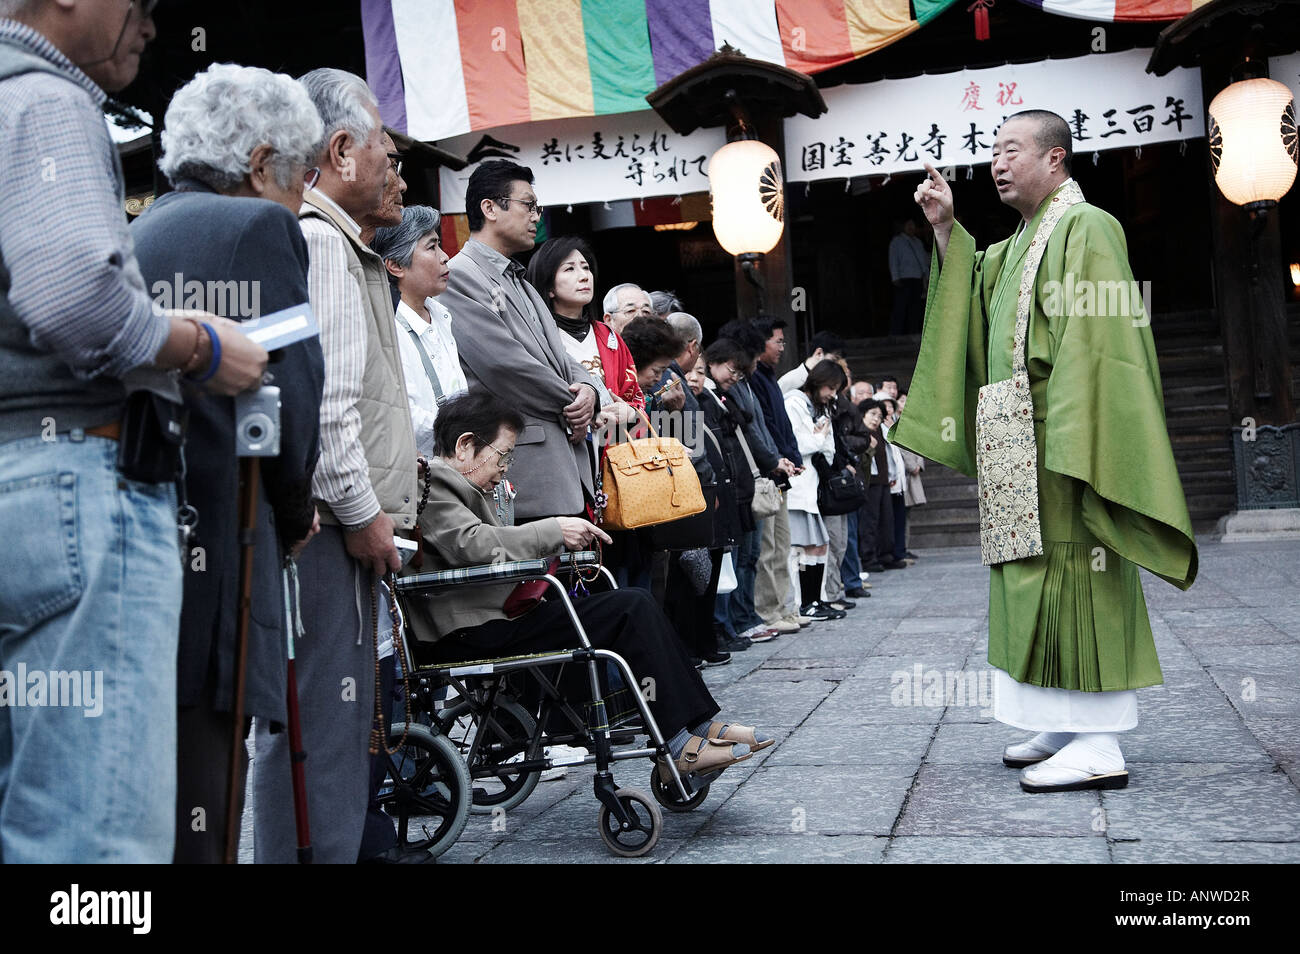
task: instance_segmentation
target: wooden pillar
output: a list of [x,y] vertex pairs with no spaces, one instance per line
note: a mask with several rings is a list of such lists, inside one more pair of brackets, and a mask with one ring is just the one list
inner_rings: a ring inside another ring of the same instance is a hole
[[[1254,222],[1244,209],[1228,201],[1216,187],[1211,190],[1210,218],[1216,305],[1225,353],[1229,413],[1234,426],[1240,426],[1245,417],[1259,424],[1285,425],[1295,420],[1295,400],[1291,392],[1291,370],[1289,358],[1280,231],[1276,207]],[[1229,82],[1233,63],[1228,57],[1203,58],[1201,68],[1203,100],[1207,105]],[[1207,175],[1214,175],[1207,161]]]

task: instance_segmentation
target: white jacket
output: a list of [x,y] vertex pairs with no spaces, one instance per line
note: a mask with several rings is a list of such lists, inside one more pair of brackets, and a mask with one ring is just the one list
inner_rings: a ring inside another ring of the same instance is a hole
[[804,473],[791,478],[791,486],[787,496],[788,509],[817,513],[817,492],[819,479],[810,455],[821,452],[828,464],[833,462],[835,451],[833,430],[828,426],[821,434],[814,431],[813,405],[807,394],[801,390],[794,390],[785,394],[785,408],[805,466]]

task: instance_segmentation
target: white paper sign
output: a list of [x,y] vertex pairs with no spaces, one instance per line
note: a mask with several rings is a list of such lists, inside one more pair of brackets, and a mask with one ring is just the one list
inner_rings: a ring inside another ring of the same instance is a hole
[[441,168],[441,209],[445,214],[465,211],[465,188],[480,160],[505,157],[529,167],[536,177],[535,190],[542,205],[560,205],[683,194],[708,190],[707,165],[712,154],[726,142],[723,128],[697,130],[688,136],[676,135],[653,110],[554,120],[474,132],[438,142],[438,146],[471,159],[471,164],[460,171]]
[[1179,68],[1161,78],[1144,72],[1151,51],[1138,49],[1114,54],[1096,54],[1073,58],[835,87],[822,92],[829,111],[815,120],[796,115],[785,122],[785,172],[788,182],[919,171],[927,160],[938,168],[989,163],[996,130],[1005,117],[1025,109],[1044,108],[1060,114],[1071,126],[1074,152],[1081,157],[1096,151],[1205,136],[1206,123],[1201,96],[1199,70]]

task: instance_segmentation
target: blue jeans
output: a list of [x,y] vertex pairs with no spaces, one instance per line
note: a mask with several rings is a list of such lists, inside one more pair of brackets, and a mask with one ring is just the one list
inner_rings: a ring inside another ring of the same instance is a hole
[[858,511],[854,510],[847,515],[847,542],[844,556],[840,564],[839,570],[842,583],[846,591],[858,589],[862,586],[861,574],[861,563],[858,550]]
[[[53,441],[31,438],[0,444],[0,631],[0,862],[168,863],[172,860],[176,809],[176,662],[182,589],[173,485],[141,484],[121,478],[116,469],[117,443],[106,438],[60,435]],[[38,674],[52,674],[47,692],[37,697]],[[225,820],[208,816],[206,824],[220,826]]]
[[737,633],[762,625],[763,621],[755,609],[755,585],[758,561],[761,548],[761,530],[757,528],[744,534],[734,556],[737,586],[728,597],[727,610],[729,626]]

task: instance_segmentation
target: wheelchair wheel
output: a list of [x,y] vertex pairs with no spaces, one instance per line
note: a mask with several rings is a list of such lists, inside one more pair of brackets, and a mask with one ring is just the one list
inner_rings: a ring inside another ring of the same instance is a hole
[[[384,756],[387,762],[387,775],[378,797],[383,810],[396,819],[398,843],[402,847],[427,849],[436,857],[451,847],[466,827],[470,806],[470,778],[463,759],[455,745],[423,725],[411,724],[407,730],[405,745],[396,753]],[[404,723],[390,725],[388,745],[393,748],[402,741]]]
[[651,791],[656,801],[667,810],[679,813],[689,812],[696,808],[706,799],[710,789],[710,784],[696,782],[696,787],[690,798],[683,802],[674,782],[661,780],[657,765],[652,768],[650,783]]
[[436,717],[441,732],[459,751],[468,764],[468,771],[472,781],[472,798],[469,811],[479,814],[491,813],[496,807],[507,811],[524,802],[540,782],[541,770],[521,771],[499,775],[495,769],[523,759],[536,728],[536,721],[523,706],[508,700],[499,700],[482,727],[465,699],[440,711]]
[[626,830],[603,804],[599,816],[599,829],[602,840],[611,852],[622,857],[640,857],[650,852],[658,842],[662,831],[662,814],[658,806],[639,790],[621,787],[615,794],[624,810],[629,816],[631,824]]

